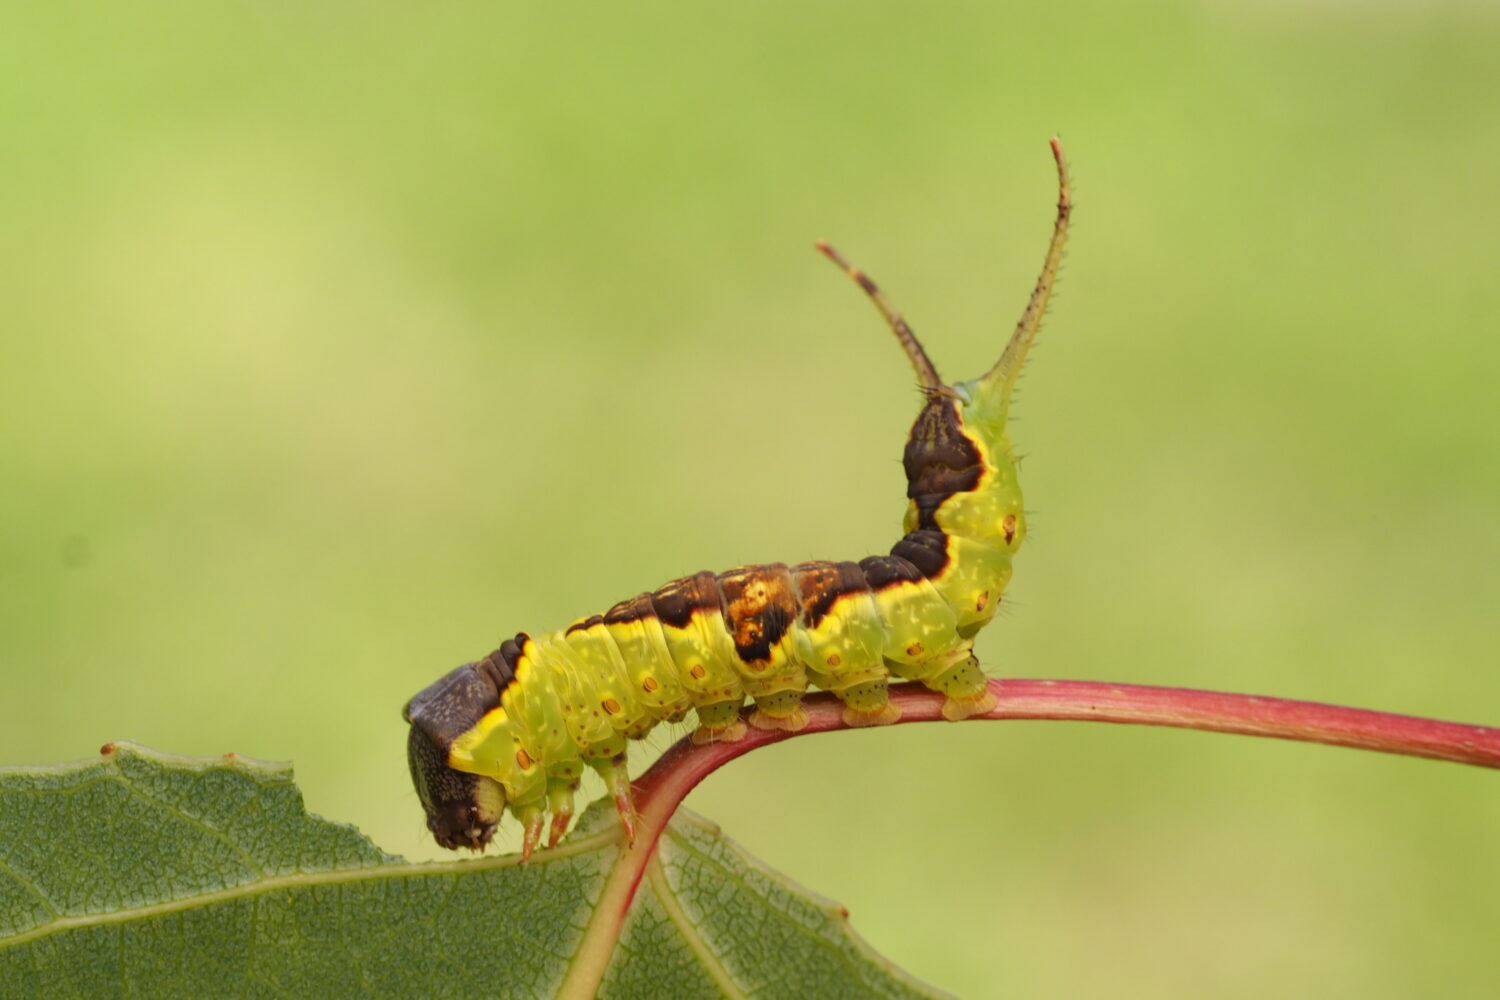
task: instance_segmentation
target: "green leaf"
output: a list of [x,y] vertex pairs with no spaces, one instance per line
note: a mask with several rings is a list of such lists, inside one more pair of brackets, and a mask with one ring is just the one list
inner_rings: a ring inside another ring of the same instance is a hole
[[306,813],[289,766],[233,757],[190,760],[119,742],[95,760],[44,768],[0,770],[0,997],[549,997],[567,987],[591,996],[597,985],[579,971],[591,955],[603,972],[596,992],[602,997],[931,997],[937,994],[880,959],[851,931],[841,907],[808,894],[746,855],[711,824],[679,811],[661,840],[617,939],[610,920],[594,921],[596,901],[623,853],[610,811],[592,807],[568,842],[521,867],[513,856],[417,865],[380,851],[356,830]]

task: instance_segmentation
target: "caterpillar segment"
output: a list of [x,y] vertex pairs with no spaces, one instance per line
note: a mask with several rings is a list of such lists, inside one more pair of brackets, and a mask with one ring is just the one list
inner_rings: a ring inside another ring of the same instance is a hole
[[870,279],[824,242],[816,246],[864,289],[887,321],[917,373],[924,399],[902,454],[908,500],[901,537],[888,553],[850,562],[769,563],[682,577],[552,633],[520,633],[480,660],[458,667],[412,698],[405,709],[410,770],[431,831],[441,847],[484,849],[507,808],[523,825],[523,859],[545,839],[553,847],[567,830],[574,813],[574,795],[586,767],[599,773],[615,802],[627,837],[634,837],[626,747],[658,724],[696,715],[695,743],[739,740],[749,727],[795,731],[808,724],[802,696],[812,687],[832,692],[843,704],[843,720],[850,726],[885,725],[901,716],[887,689],[892,679],[917,682],[944,695],[943,715],[954,720],[990,711],[996,703],[973,652],[974,637],[995,615],[1026,532],[1025,515],[1006,423],[1012,390],[1046,309],[1057,275],[1071,211],[1068,175],[1059,143],[1051,142],[1060,185],[1057,216],[1041,275],[1000,360],[979,379],[946,385],[907,323]]

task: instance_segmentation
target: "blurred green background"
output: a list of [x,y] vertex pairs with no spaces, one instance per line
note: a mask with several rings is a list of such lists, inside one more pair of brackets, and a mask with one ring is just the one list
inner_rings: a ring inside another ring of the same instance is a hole
[[[1240,690],[1500,724],[1500,403],[1500,9],[1480,2],[926,4],[320,4],[9,4],[0,11],[0,764],[69,760],[122,736],[175,752],[293,758],[310,806],[411,857],[435,857],[406,775],[399,709],[409,694],[518,629],[546,629],[698,568],[883,552],[899,531],[902,437],[917,404],[910,372],[868,302],[810,248],[826,236],[883,283],[950,379],[976,375],[996,357],[1039,268],[1055,200],[1047,137],[1062,134],[1077,176],[1076,226],[1063,286],[1024,385],[1016,434],[1034,527],[1003,617],[978,643],[991,672]],[[907,727],[794,741],[738,760],[688,800],[770,864],[850,906],[856,928],[907,970],[966,996],[1494,996],[1500,973],[1500,776],[1459,766],[1215,735],[1053,723]],[[683,731],[643,745],[635,770]]]

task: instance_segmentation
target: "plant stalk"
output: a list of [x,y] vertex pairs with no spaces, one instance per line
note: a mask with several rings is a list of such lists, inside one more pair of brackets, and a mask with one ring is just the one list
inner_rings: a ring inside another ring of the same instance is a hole
[[[1100,682],[1045,680],[991,680],[988,687],[998,700],[995,710],[966,720],[1047,719],[1149,725],[1314,742],[1500,769],[1500,729],[1302,701],[1187,689]],[[696,746],[687,738],[678,741],[633,785],[637,814],[635,842],[623,850],[607,881],[577,959],[558,996],[587,998],[595,995],[637,891],[668,821],[684,798],[703,778],[728,762],[756,748],[800,736],[843,729],[842,706],[831,694],[820,693],[804,700],[810,724],[798,733],[751,728],[739,741]],[[903,712],[897,724],[942,721],[943,697],[917,684],[900,684],[891,688],[891,699]]]

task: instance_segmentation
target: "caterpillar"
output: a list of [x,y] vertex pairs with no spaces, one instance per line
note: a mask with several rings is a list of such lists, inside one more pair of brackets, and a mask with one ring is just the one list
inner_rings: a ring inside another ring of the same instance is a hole
[[[905,446],[903,462],[908,483],[903,535],[887,554],[843,562],[770,563],[682,577],[552,633],[518,634],[478,661],[461,665],[414,696],[405,707],[410,772],[433,836],[443,848],[484,850],[507,808],[523,824],[523,860],[539,846],[548,812],[552,817],[547,844],[554,847],[572,821],[576,788],[586,766],[598,772],[613,796],[627,838],[634,839],[626,747],[662,721],[675,722],[696,711],[695,743],[740,740],[748,726],[795,731],[807,724],[802,695],[813,685],[837,696],[847,726],[889,725],[901,715],[887,694],[890,678],[918,682],[945,696],[943,715],[952,721],[989,711],[996,704],[973,652],[974,635],[993,619],[1012,572],[1012,558],[1026,537],[1026,518],[1006,424],[1013,386],[1044,315],[1058,272],[1072,209],[1068,172],[1060,142],[1051,140],[1060,191],[1053,231],[1039,279],[1009,342],[995,365],[979,379],[946,385],[906,322],[872,281],[825,242],[816,247],[860,285],[886,320],[918,374],[923,401]],[[755,705],[747,720],[741,716],[747,696]]]

